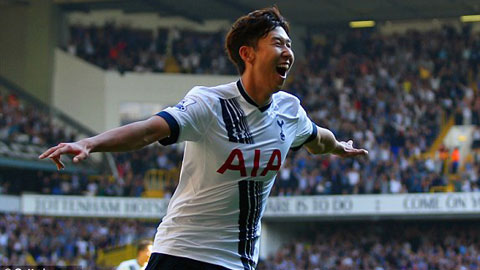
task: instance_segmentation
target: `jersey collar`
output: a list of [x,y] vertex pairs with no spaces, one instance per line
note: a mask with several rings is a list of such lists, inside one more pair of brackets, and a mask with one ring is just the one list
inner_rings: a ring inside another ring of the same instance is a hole
[[271,99],[270,101],[267,105],[260,107],[258,106],[248,94],[245,90],[241,81],[241,79],[240,79],[236,82],[239,91],[245,100],[252,105],[256,107],[262,112],[266,111],[270,106],[272,103]]

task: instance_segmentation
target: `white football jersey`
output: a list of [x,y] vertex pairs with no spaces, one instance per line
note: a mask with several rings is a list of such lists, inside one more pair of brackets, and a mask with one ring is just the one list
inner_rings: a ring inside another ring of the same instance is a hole
[[138,263],[137,259],[133,259],[125,261],[124,261],[115,269],[118,270],[139,270],[143,269]]
[[157,230],[153,247],[154,252],[189,258],[234,269],[254,269],[258,260],[259,244],[258,240],[261,232],[261,218],[276,175],[290,148],[299,148],[305,143],[315,138],[317,133],[316,126],[307,116],[298,99],[294,96],[282,91],[273,94],[270,104],[259,108],[245,91],[240,81],[214,87],[194,87],[178,105],[168,108],[157,114],[166,120],[171,130],[171,135],[159,143],[168,144],[185,141],[184,157],[178,186],[170,201],[166,215]]

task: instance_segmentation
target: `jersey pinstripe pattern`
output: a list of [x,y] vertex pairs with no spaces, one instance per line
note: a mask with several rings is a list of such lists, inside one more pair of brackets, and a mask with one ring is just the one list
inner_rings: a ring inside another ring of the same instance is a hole
[[229,141],[243,143],[252,144],[254,143],[253,138],[249,130],[248,125],[246,122],[246,118],[243,111],[236,100],[237,99],[223,99],[219,98],[222,110],[222,114],[226,129],[229,137]]

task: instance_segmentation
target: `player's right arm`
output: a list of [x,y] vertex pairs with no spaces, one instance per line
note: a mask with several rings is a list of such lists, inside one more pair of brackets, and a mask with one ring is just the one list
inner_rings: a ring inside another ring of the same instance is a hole
[[57,169],[63,169],[65,166],[60,160],[61,155],[66,154],[73,155],[73,162],[76,163],[87,158],[91,152],[115,152],[137,150],[156,141],[166,138],[170,135],[170,128],[164,118],[157,116],[153,116],[147,120],[135,122],[124,126],[112,129],[93,137],[83,139],[79,141],[70,143],[61,143],[47,150],[39,156],[40,159],[49,158],[57,165]]

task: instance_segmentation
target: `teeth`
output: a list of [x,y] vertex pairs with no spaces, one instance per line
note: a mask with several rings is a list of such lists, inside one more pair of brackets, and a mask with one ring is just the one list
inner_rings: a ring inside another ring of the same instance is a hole
[[289,65],[287,64],[280,64],[282,65],[278,65],[278,67],[288,69]]

